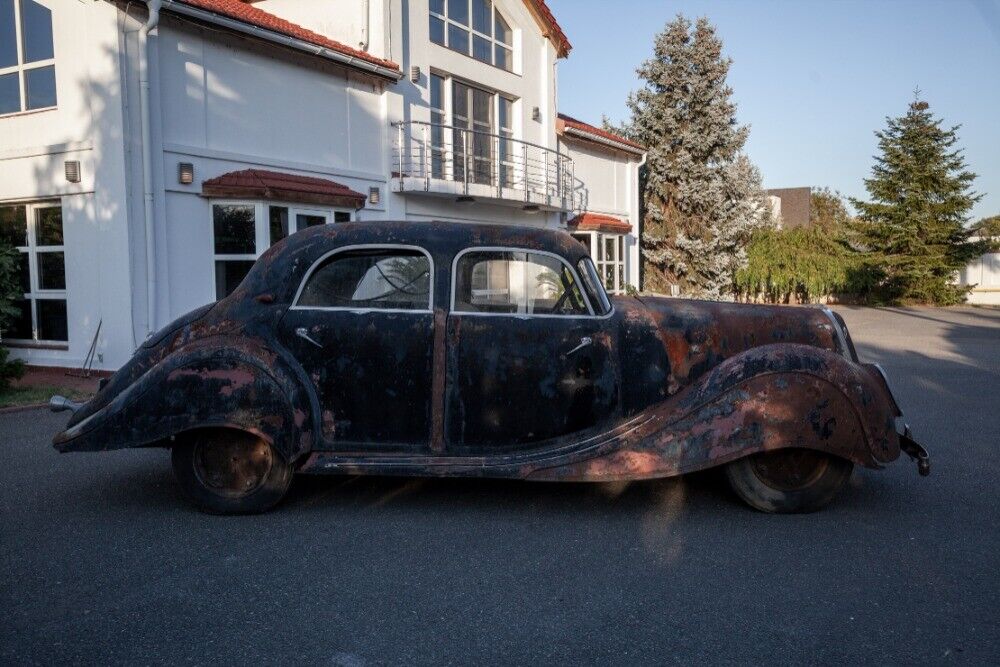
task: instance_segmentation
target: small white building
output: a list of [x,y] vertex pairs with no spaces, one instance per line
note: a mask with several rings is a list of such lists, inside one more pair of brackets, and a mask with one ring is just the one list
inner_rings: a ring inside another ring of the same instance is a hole
[[31,364],[81,366],[95,338],[96,368],[116,369],[149,334],[182,313],[228,293],[269,244],[307,225],[386,219],[466,221],[568,228],[589,244],[611,291],[638,285],[638,169],[644,158],[643,147],[557,112],[557,61],[570,53],[569,42],[543,0],[5,0],[0,0],[0,235],[22,252],[22,318],[3,333],[3,342]]

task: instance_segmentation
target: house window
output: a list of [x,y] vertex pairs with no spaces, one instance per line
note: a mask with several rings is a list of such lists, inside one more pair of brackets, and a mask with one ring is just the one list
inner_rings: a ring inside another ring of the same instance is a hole
[[430,0],[429,33],[432,42],[508,71],[513,71],[513,33],[510,26],[490,0]]
[[[472,86],[464,82],[433,73],[430,80],[431,144],[431,175],[435,178],[452,178],[459,181],[465,180],[467,167],[469,182],[484,184],[496,184],[497,168],[505,186],[510,187],[513,183],[514,100],[502,94]],[[445,94],[450,89],[450,118],[446,118]],[[450,161],[450,177],[447,166]],[[451,128],[446,128],[449,119]],[[451,145],[446,144],[450,137]]]
[[62,210],[58,202],[38,203],[0,206],[0,240],[14,247],[19,253],[19,266],[20,298],[13,302],[18,314],[3,333],[3,338],[24,341],[64,343],[68,341],[66,282]]
[[0,115],[55,107],[57,103],[54,52],[51,10],[35,0],[0,0]]
[[587,247],[595,262],[600,277],[608,293],[621,294],[625,292],[627,285],[625,235],[596,232],[579,232],[572,235]]
[[218,202],[212,204],[212,221],[216,298],[220,299],[231,294],[242,281],[258,257],[271,246],[291,234],[316,225],[351,221],[351,211],[301,207],[289,204],[242,202]]

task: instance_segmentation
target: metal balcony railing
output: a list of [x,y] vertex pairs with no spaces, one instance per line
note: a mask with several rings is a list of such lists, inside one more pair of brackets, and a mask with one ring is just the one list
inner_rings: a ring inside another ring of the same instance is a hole
[[393,156],[393,183],[400,192],[422,192],[471,196],[567,211],[574,210],[576,192],[573,159],[554,150],[504,134],[499,134],[455,126],[417,121],[393,122],[396,132]]

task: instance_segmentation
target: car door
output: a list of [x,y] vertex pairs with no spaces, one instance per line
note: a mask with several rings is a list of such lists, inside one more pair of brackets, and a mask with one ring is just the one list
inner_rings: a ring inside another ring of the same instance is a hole
[[544,446],[545,442],[588,429],[612,417],[618,406],[618,382],[614,361],[615,336],[610,332],[608,317],[597,316],[582,289],[576,272],[563,258],[551,253],[505,248],[473,248],[458,254],[453,265],[451,310],[447,327],[446,436],[449,448],[459,451],[485,453]]
[[340,248],[319,259],[307,273],[294,302],[278,326],[283,343],[291,350],[314,386],[320,407],[322,440],[316,448],[335,451],[422,451],[428,447],[430,438],[434,322],[431,290],[432,258],[424,249],[412,246],[365,245]]

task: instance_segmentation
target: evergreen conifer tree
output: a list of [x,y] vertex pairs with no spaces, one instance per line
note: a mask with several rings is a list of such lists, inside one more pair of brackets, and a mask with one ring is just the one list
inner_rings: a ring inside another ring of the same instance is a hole
[[970,189],[976,175],[968,170],[961,150],[956,148],[958,126],[947,128],[930,112],[928,102],[919,99],[919,91],[906,114],[897,118],[887,118],[887,129],[876,132],[880,152],[865,186],[871,201],[851,200],[859,215],[852,225],[858,245],[864,254],[874,300],[882,302],[915,302],[945,305],[964,301],[968,289],[953,282],[954,273],[987,250],[987,244],[968,240],[975,233],[966,224],[971,208],[982,197]]
[[645,85],[629,97],[630,121],[616,130],[646,146],[649,154],[642,175],[643,223],[642,246],[645,290],[667,292],[670,284],[680,284],[683,293],[712,298],[731,298],[736,271],[746,264],[745,249],[753,230],[772,224],[759,173],[742,151],[750,129],[737,123],[732,91],[725,81],[732,61],[722,55],[722,44],[713,27],[704,17],[693,23],[680,14],[656,37],[653,56],[637,70]]

